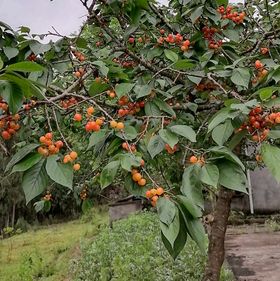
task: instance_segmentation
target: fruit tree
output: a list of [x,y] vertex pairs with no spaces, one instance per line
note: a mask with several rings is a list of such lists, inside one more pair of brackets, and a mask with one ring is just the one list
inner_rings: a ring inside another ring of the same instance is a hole
[[[1,150],[11,158],[6,168],[7,174],[22,173],[22,186],[28,204],[32,199],[37,210],[50,207],[52,199],[50,191],[54,182],[69,189],[78,182],[90,179],[91,187],[109,188],[114,181],[122,182],[123,186],[133,194],[146,197],[159,214],[163,242],[171,255],[175,258],[184,246],[188,237],[195,240],[203,252],[206,248],[204,228],[201,220],[206,197],[214,200],[213,218],[209,223],[208,263],[205,272],[204,280],[217,281],[224,258],[224,239],[231,201],[234,192],[247,192],[246,169],[266,165],[276,179],[280,181],[279,159],[280,115],[279,83],[280,79],[280,39],[279,2],[270,0],[253,0],[243,5],[231,6],[227,0],[170,0],[168,7],[149,0],[79,0],[88,12],[88,16],[79,34],[67,38],[57,32],[41,35],[32,35],[26,26],[15,32],[7,24],[1,23],[0,76],[0,112]],[[45,45],[38,40],[53,34],[58,39]],[[88,188],[79,193],[84,203],[88,204]],[[86,167],[91,173],[84,173]]]

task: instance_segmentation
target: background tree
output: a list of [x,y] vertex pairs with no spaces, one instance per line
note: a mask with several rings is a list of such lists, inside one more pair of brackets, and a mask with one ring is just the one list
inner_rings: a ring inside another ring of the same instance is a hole
[[[22,186],[28,203],[51,187],[55,183],[70,189],[77,180],[89,180],[89,187],[109,188],[113,182],[123,180],[123,185],[130,193],[147,197],[158,210],[163,242],[174,259],[184,246],[189,235],[205,251],[206,244],[204,230],[201,220],[205,197],[207,193],[216,198],[209,235],[208,260],[204,280],[219,280],[220,269],[224,260],[224,240],[231,199],[235,191],[247,193],[246,169],[263,161],[278,181],[280,177],[277,167],[280,157],[278,146],[280,115],[278,108],[279,76],[279,4],[272,1],[254,1],[232,8],[226,0],[169,1],[169,8],[147,0],[119,1],[80,1],[88,10],[88,18],[78,35],[70,38],[57,34],[60,40],[46,44],[39,43],[29,33],[29,29],[22,27],[19,33],[14,33],[7,25],[2,24],[2,40],[0,86],[2,115],[1,119],[2,137],[8,145],[16,134],[20,134],[21,141],[27,144],[13,156],[6,168],[7,172],[23,172]],[[35,209],[50,208],[49,196],[35,203]],[[86,189],[80,195],[86,207],[89,203]],[[88,174],[83,171],[83,167],[87,167]],[[73,169],[78,176],[73,177]]]

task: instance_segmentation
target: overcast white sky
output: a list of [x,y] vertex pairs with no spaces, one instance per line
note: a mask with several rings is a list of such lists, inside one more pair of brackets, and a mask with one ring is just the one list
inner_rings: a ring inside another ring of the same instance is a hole
[[[42,34],[52,30],[53,25],[61,34],[66,35],[78,31],[81,24],[86,18],[86,10],[81,4],[79,0],[53,0],[52,2],[49,0],[0,0],[0,20],[10,25],[15,29],[23,25],[31,28],[31,33]],[[244,0],[233,0],[230,2],[241,2]],[[169,0],[160,0],[161,3],[165,3]]]

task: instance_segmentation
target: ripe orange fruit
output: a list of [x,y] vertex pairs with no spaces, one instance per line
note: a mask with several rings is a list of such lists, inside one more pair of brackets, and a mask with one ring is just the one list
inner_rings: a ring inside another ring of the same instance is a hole
[[60,149],[61,148],[62,148],[64,144],[63,143],[60,139],[59,141],[57,141],[55,142],[55,146]]
[[63,162],[66,164],[66,163],[71,162],[73,161],[71,157],[70,158],[70,154],[69,156],[68,154],[64,156]]
[[116,127],[119,131],[120,130],[124,129],[124,123],[120,122],[118,122]]
[[44,148],[43,147],[39,147],[37,150],[38,153],[42,155],[43,155],[43,152]]
[[153,196],[157,194],[157,190],[154,188],[150,190],[150,191],[152,195]]
[[280,116],[277,116],[275,119],[275,123],[279,124],[280,122]]
[[118,123],[114,120],[113,120],[111,121],[110,122],[110,127],[112,128],[116,128]]
[[181,50],[184,52],[188,50],[188,46],[183,46],[185,45],[181,46]]
[[48,149],[51,154],[54,154],[55,153],[57,148],[56,147],[56,146],[52,144],[52,145],[49,146]]
[[196,156],[191,156],[189,160],[190,162],[190,163],[194,164],[197,163],[198,159]]
[[160,188],[157,188],[156,193],[159,197],[160,196],[164,193],[164,189],[162,187],[158,187]]
[[46,139],[46,137],[45,136],[41,136],[39,140],[41,143],[45,143]]
[[98,118],[97,118],[95,122],[96,122],[96,125],[97,123],[100,127],[104,122],[102,119]]
[[145,164],[145,162],[142,158],[140,161],[140,165],[143,167]]
[[74,164],[73,166],[73,169],[76,171],[80,170],[80,164],[76,163],[78,164]]
[[135,173],[135,175],[134,173],[132,177],[133,181],[137,182],[141,180],[142,178],[141,174],[139,173]]
[[123,143],[122,144],[122,148],[126,150],[130,149],[129,148],[128,144],[125,142]]
[[116,95],[115,92],[111,91],[109,95],[110,98],[115,98]]
[[53,134],[50,132],[48,133],[46,133],[45,136],[46,139],[51,140],[53,138]]
[[75,71],[77,72],[74,72],[74,76],[77,78],[80,78],[81,77],[81,73],[79,71]]
[[78,113],[77,112],[74,116],[74,120],[78,122],[80,122],[82,119],[82,115]]
[[154,195],[151,199],[153,200],[151,201],[158,202],[156,201],[160,198],[156,195]]
[[255,63],[255,68],[258,69],[262,68],[263,66],[263,65],[260,60],[256,60]]
[[139,186],[145,186],[146,184],[146,179],[143,178],[139,180],[138,183]]
[[3,131],[2,134],[1,133],[3,139],[5,140],[9,140],[11,138],[11,134],[7,131]]
[[71,151],[69,155],[70,155],[71,159],[75,160],[78,156],[77,152],[73,151]]
[[92,115],[94,112],[95,111],[93,107],[89,107],[88,109],[87,107],[87,113],[90,115]]
[[151,198],[153,195],[150,190],[147,190],[145,196],[146,194],[146,198]]
[[262,162],[262,156],[258,154],[257,153],[256,157],[255,157],[257,162]]

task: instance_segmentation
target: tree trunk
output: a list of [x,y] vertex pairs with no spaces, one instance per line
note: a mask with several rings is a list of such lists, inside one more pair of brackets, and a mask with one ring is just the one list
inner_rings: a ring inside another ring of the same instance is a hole
[[204,276],[202,280],[205,281],[219,281],[221,268],[223,264],[224,260],[225,252],[224,247],[225,235],[227,227],[228,219],[230,213],[230,209],[231,201],[233,195],[233,191],[221,187],[218,196],[215,208],[213,214],[213,220],[211,224],[210,233],[208,234],[209,238],[208,259],[206,267]]
[[12,220],[11,224],[14,229],[15,218],[16,204],[17,203],[13,202],[12,216]]

